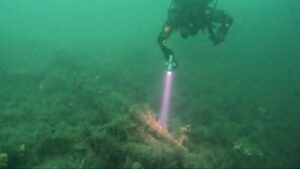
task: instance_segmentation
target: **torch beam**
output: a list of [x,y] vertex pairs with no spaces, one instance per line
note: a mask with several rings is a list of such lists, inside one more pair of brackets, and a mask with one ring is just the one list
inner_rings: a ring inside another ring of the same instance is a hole
[[167,130],[168,124],[168,117],[170,106],[171,91],[172,87],[173,73],[172,71],[173,67],[173,56],[171,55],[169,59],[168,66],[165,78],[163,94],[161,109],[160,113],[160,117],[159,121],[162,128],[166,130]]

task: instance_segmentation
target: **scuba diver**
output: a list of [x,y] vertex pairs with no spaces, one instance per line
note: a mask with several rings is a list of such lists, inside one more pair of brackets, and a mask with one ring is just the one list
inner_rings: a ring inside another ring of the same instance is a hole
[[172,0],[171,4],[168,11],[168,17],[157,39],[160,47],[167,61],[167,66],[170,71],[179,65],[178,64],[175,59],[174,54],[172,50],[169,46],[168,39],[174,30],[180,32],[182,38],[186,39],[190,36],[193,36],[197,34],[200,29],[203,33],[206,28],[209,34],[209,38],[212,42],[214,46],[224,41],[224,39],[230,28],[233,22],[233,18],[226,13],[226,12],[222,10],[216,9],[217,0],[214,7],[209,4],[214,0]]

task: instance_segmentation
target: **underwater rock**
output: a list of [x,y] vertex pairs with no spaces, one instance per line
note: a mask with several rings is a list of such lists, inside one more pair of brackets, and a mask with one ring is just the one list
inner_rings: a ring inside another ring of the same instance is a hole
[[0,169],[6,169],[8,160],[8,154],[4,153],[0,153]]
[[233,150],[234,150],[241,153],[242,154],[249,157],[252,156],[263,156],[264,154],[257,146],[255,143],[251,143],[247,138],[242,138],[238,139],[238,140],[234,142],[233,146]]
[[[204,168],[219,168],[217,167],[229,168],[230,164],[227,162],[229,158],[224,152],[223,148],[213,144],[201,142],[195,142],[194,139],[189,139],[192,126],[188,125],[174,128],[172,132],[166,129],[161,128],[154,112],[146,106],[142,105],[138,105],[129,110],[129,112],[117,115],[105,124],[100,124],[96,126],[87,126],[86,128],[78,127],[72,127],[68,128],[64,126],[64,130],[56,133],[49,137],[44,138],[34,150],[32,157],[35,161],[29,164],[36,168],[48,168],[52,167],[69,168],[74,168],[75,165],[78,168],[123,168],[146,169],[158,168],[175,169]],[[19,150],[28,149],[24,145],[20,145]],[[68,135],[65,133],[74,133]]]
[[8,160],[8,155],[5,153],[0,153],[0,169],[6,169]]
[[138,162],[134,162],[132,165],[132,169],[143,169],[142,165],[140,165],[142,164]]

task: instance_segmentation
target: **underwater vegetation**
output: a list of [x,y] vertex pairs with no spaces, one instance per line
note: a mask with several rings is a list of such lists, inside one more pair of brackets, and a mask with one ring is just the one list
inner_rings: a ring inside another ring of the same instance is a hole
[[[274,133],[266,133],[267,129],[272,127],[270,123],[272,117],[269,109],[259,106],[250,110],[257,118],[253,116],[245,118],[246,114],[237,117],[235,111],[239,106],[229,105],[234,104],[235,100],[225,103],[222,99],[214,101],[212,105],[206,104],[198,105],[192,102],[185,107],[178,107],[178,110],[185,112],[170,116],[170,130],[162,130],[158,125],[158,115],[144,99],[144,93],[137,92],[145,86],[144,82],[130,84],[136,77],[120,74],[112,75],[113,69],[109,71],[94,67],[86,67],[67,57],[61,57],[48,66],[46,71],[35,73],[3,73],[1,80],[1,113],[0,123],[1,127],[0,148],[0,169],[19,168],[72,168],[76,169],[101,168],[126,168],[143,169],[162,168],[179,169],[202,168],[230,168],[269,167],[274,166],[274,147],[275,143],[269,142]],[[200,99],[195,92],[185,99]],[[238,101],[238,105],[249,106],[249,102]],[[281,166],[287,166],[283,159]],[[293,149],[297,150],[299,146],[295,145]],[[287,151],[280,150],[284,155]],[[174,98],[179,97],[176,92]],[[249,107],[256,107],[255,103]]]
[[172,92],[167,129],[160,126],[159,121],[165,70],[163,65],[164,59],[156,40],[166,18],[170,0],[143,1],[139,0],[124,1],[118,0],[0,0],[0,169],[17,169],[21,168],[46,169],[158,169],[267,168],[300,168],[300,77],[300,59],[299,55],[300,43],[299,0],[288,1],[278,0],[219,0],[216,4],[221,9],[225,9],[235,20],[224,44],[213,47],[209,42],[208,32],[200,32],[184,41],[177,32],[170,38],[170,44],[181,67],[174,71]]

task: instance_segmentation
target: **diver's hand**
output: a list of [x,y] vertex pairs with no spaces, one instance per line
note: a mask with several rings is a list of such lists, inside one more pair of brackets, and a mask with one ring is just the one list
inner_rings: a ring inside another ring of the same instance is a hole
[[167,67],[171,67],[171,69],[174,69],[178,67],[179,66],[178,63],[175,58],[173,51],[170,49],[166,49],[166,54],[165,52],[166,56],[166,62],[167,60],[166,65]]
[[172,50],[168,48],[165,50],[165,55],[167,60],[169,60],[169,58],[171,55],[174,56],[174,54]]

